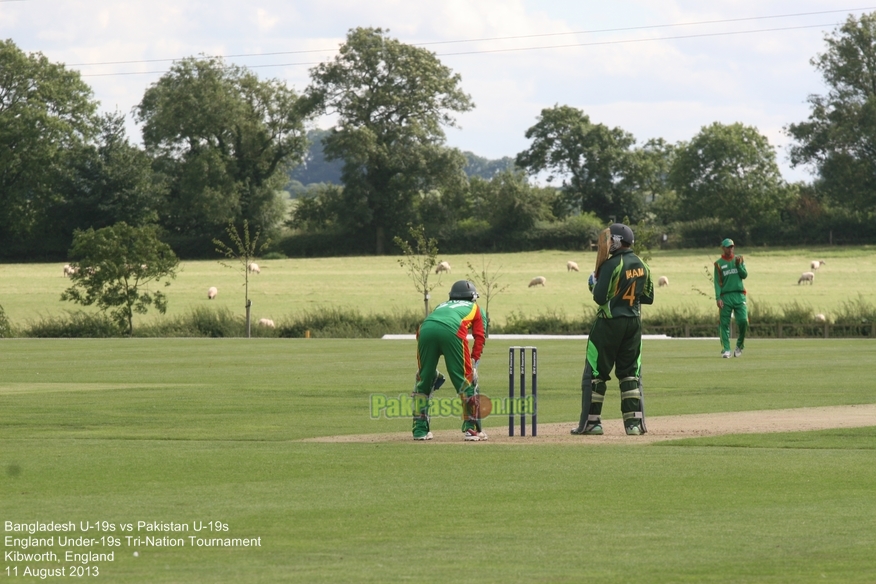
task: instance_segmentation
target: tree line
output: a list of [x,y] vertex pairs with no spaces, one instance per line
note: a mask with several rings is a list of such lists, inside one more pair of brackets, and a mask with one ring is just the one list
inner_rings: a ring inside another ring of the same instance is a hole
[[[719,233],[747,244],[855,243],[876,242],[876,115],[876,13],[850,17],[825,38],[825,50],[810,60],[826,82],[827,94],[809,96],[809,118],[784,128],[793,141],[790,162],[814,169],[811,183],[788,184],[779,174],[775,150],[756,128],[740,123],[706,125],[692,139],[672,144],[658,137],[640,143],[626,129],[599,124],[578,107],[558,104],[543,110],[525,134],[530,146],[512,158],[492,162],[447,146],[445,128],[455,126],[455,116],[476,107],[458,76],[429,51],[400,42],[380,28],[352,28],[335,58],[310,69],[310,84],[299,93],[278,80],[262,80],[246,68],[208,57],[182,59],[147,89],[132,113],[142,132],[142,147],[126,137],[123,113],[99,113],[91,88],[72,70],[37,53],[24,53],[10,40],[0,42],[0,256],[9,259],[47,260],[66,257],[76,232],[119,224],[153,227],[180,257],[215,256],[214,241],[231,225],[247,224],[272,239],[272,250],[297,255],[398,252],[394,239],[418,224],[447,252],[582,247],[606,222],[626,219],[648,234],[667,234],[666,243],[687,246],[714,245]],[[301,184],[301,171],[334,164],[334,174],[315,184]],[[314,120],[327,113],[338,121],[332,129],[314,131]]]

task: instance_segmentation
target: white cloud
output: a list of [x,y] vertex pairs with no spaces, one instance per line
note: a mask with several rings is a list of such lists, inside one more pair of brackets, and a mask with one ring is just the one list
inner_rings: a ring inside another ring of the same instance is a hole
[[256,12],[256,20],[258,28],[263,31],[267,31],[273,29],[280,20],[278,17],[270,15],[266,10],[259,8]]

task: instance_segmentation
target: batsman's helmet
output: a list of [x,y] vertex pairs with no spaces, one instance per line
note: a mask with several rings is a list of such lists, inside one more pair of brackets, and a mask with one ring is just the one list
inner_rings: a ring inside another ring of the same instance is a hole
[[634,242],[634,234],[630,227],[624,224],[618,223],[610,225],[610,234],[614,237],[618,236],[623,243],[631,246]]
[[462,280],[454,283],[450,289],[449,298],[451,300],[474,300],[478,298],[478,294],[474,285],[474,284],[466,280]]

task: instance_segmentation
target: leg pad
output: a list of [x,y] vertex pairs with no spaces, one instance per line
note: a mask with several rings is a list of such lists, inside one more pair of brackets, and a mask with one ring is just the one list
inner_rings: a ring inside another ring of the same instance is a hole
[[412,431],[414,438],[424,436],[430,431],[430,420],[429,416],[430,398],[430,394],[412,393],[413,403],[412,405],[413,417]]
[[645,430],[642,394],[639,378],[635,377],[630,377],[620,380],[621,402],[621,409],[625,427],[629,432],[629,428],[633,426],[638,426],[641,430],[643,434]]

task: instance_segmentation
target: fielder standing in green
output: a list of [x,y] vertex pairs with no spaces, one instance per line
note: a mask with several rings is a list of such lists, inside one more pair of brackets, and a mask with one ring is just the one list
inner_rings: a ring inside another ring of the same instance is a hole
[[[486,317],[476,302],[478,295],[475,287],[470,281],[462,280],[453,284],[449,294],[449,300],[436,307],[420,326],[417,333],[417,353],[418,369],[414,400],[413,425],[412,430],[414,440],[430,440],[434,437],[430,431],[429,404],[433,392],[439,388],[444,381],[444,377],[436,369],[439,359],[443,355],[448,375],[462,402],[463,408],[463,418],[462,433],[465,441],[484,441],[488,438],[481,428],[477,368],[485,343]],[[470,350],[467,337],[470,332],[475,342]]]
[[746,291],[743,281],[748,276],[743,257],[734,255],[735,245],[732,239],[727,238],[722,241],[722,255],[714,264],[714,281],[716,302],[720,312],[719,327],[719,334],[722,346],[722,357],[727,358],[731,357],[730,344],[730,330],[731,316],[735,315],[738,332],[735,350],[732,356],[741,358],[744,347],[744,342],[748,327],[748,320],[746,298]]
[[629,248],[635,242],[632,230],[624,224],[614,224],[609,227],[610,242],[607,250],[610,254],[590,277],[589,285],[598,306],[596,319],[589,335],[582,381],[582,406],[579,424],[571,434],[603,435],[601,412],[610,374],[613,368],[619,381],[621,396],[621,408],[626,435],[641,435],[646,433],[641,375],[642,327],[640,305],[654,303],[654,288],[649,267]]

